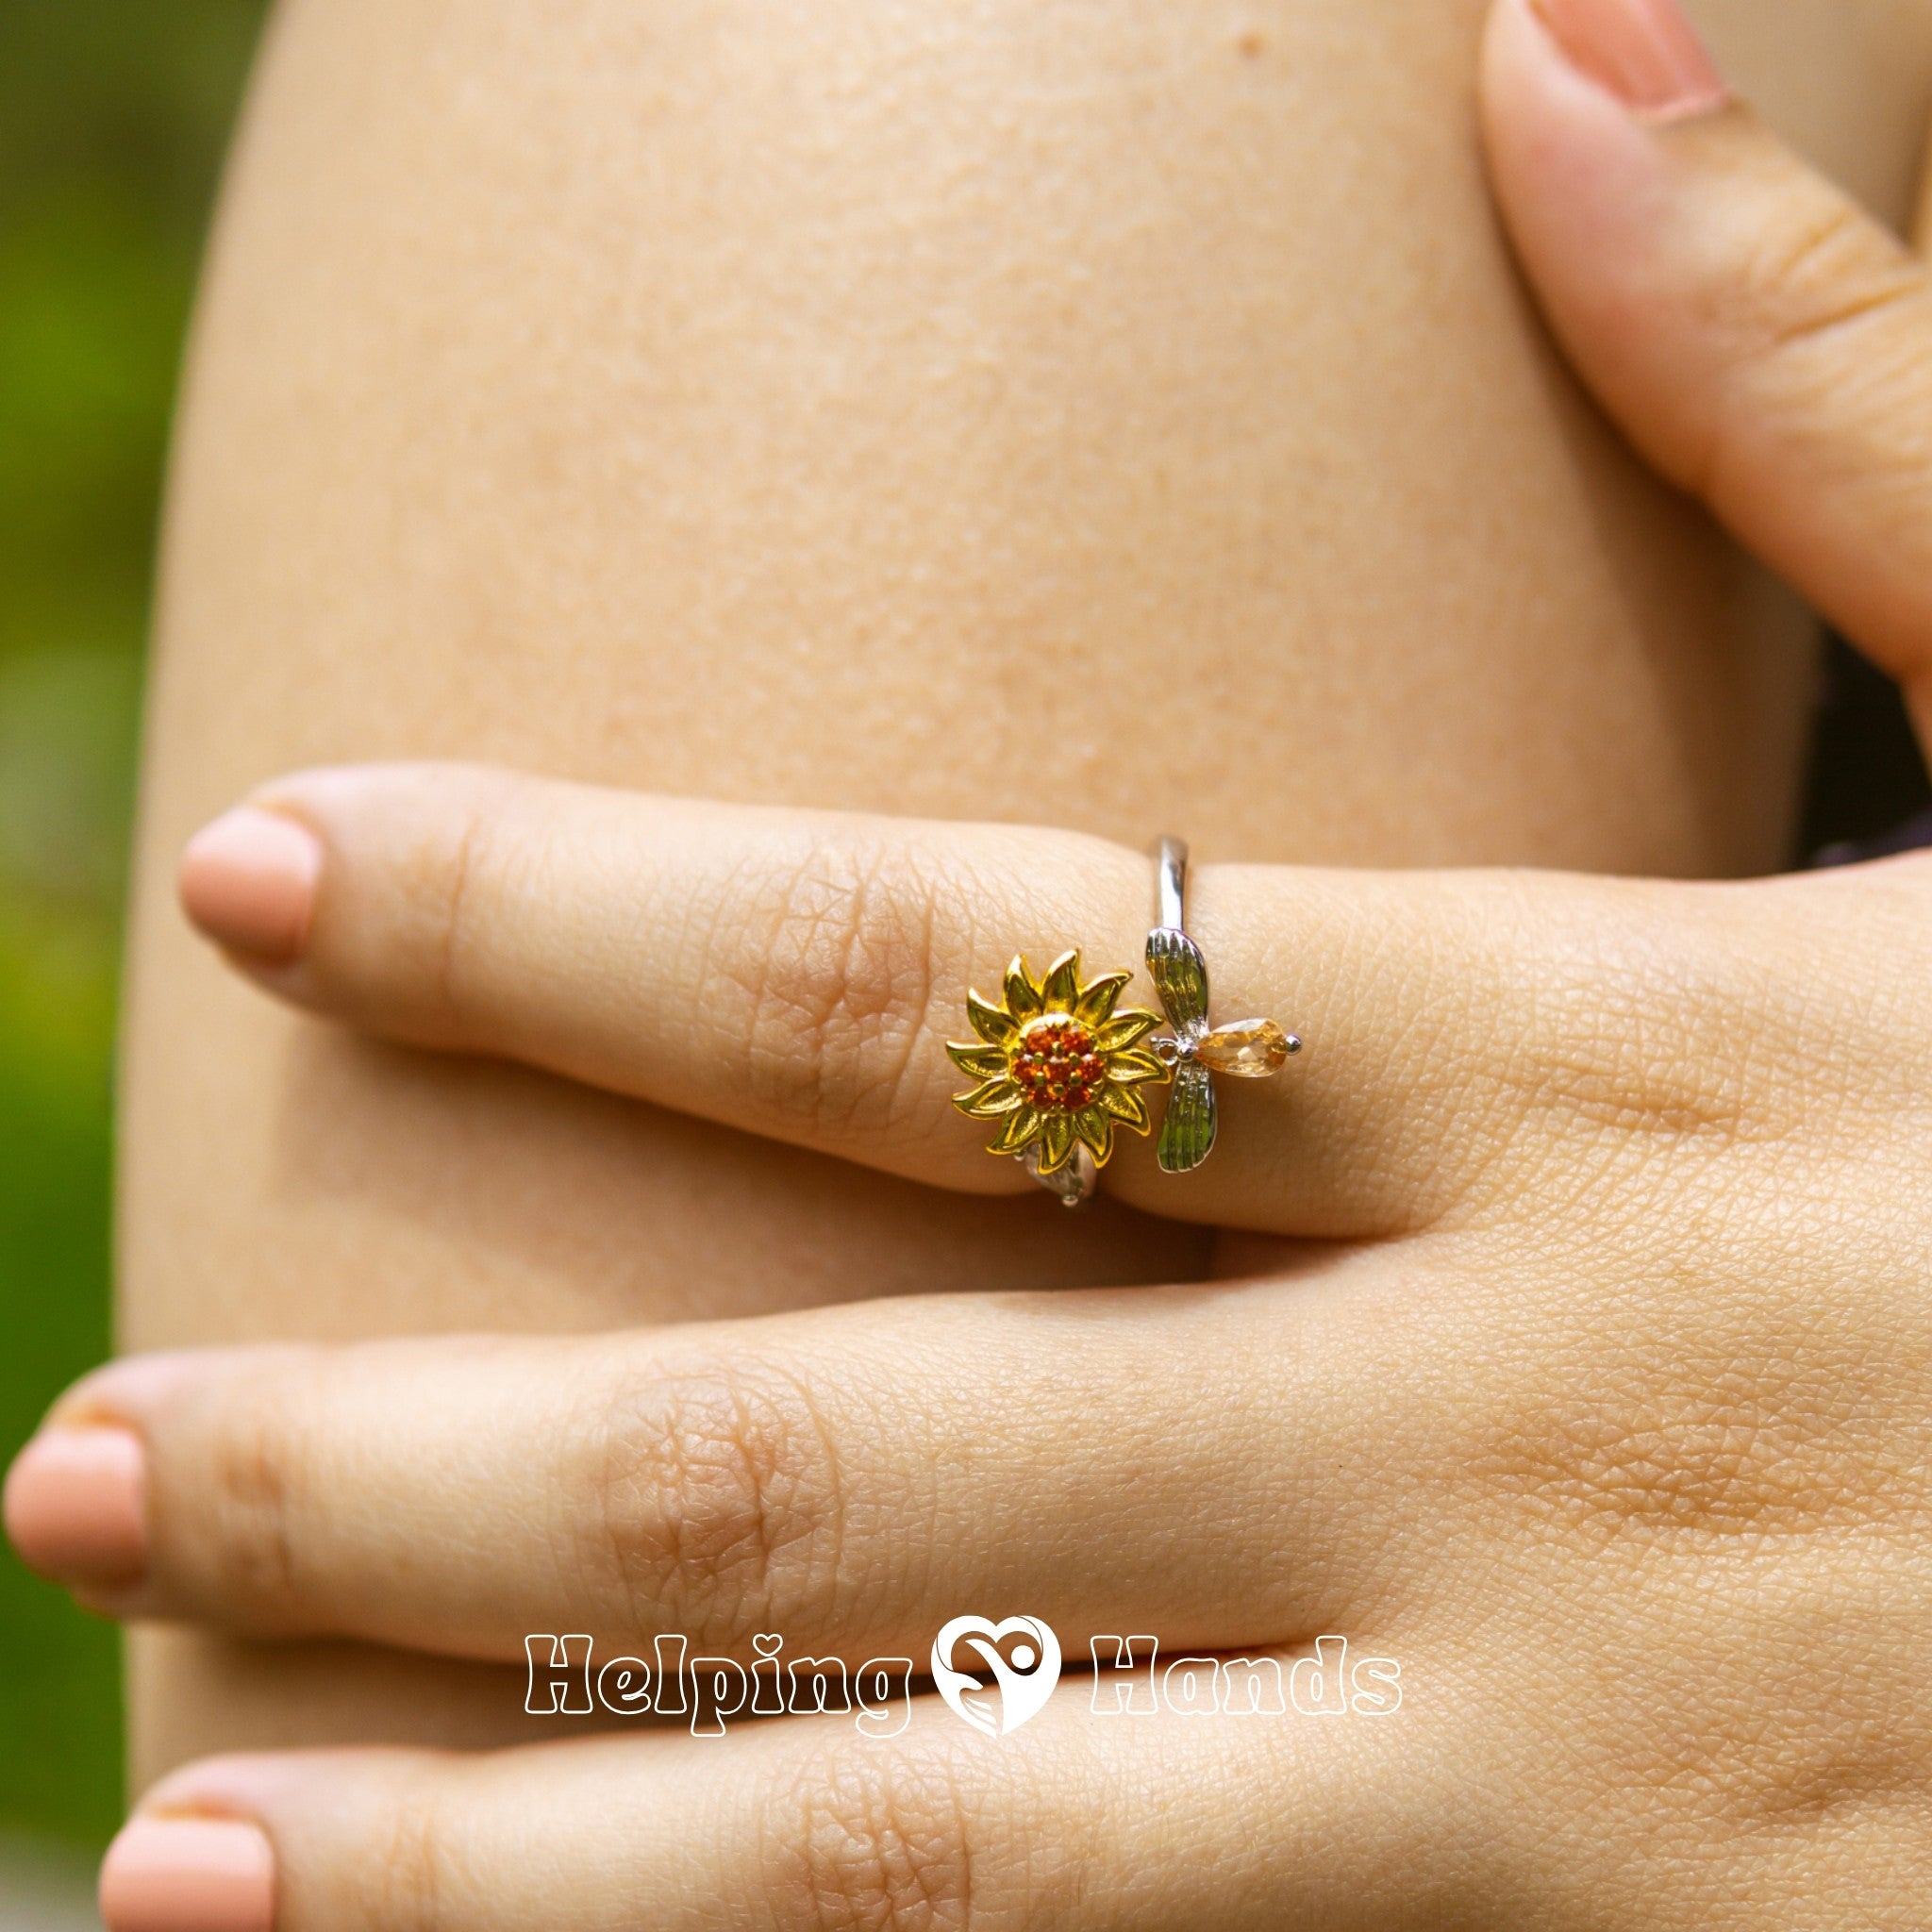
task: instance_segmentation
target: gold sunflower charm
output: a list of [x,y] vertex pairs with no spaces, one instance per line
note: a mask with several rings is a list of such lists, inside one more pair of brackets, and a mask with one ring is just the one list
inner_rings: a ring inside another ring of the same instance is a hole
[[1001,1123],[989,1152],[1016,1158],[1071,1206],[1091,1193],[1091,1174],[1110,1158],[1117,1125],[1146,1135],[1152,1124],[1140,1086],[1170,1077],[1162,1059],[1139,1045],[1161,1022],[1156,1013],[1116,1006],[1132,974],[1120,971],[1081,985],[1078,951],[1068,951],[1036,983],[1020,956],[1007,968],[1001,1006],[970,992],[967,1010],[978,1041],[947,1044],[953,1062],[981,1084],[953,1101],[969,1117]]

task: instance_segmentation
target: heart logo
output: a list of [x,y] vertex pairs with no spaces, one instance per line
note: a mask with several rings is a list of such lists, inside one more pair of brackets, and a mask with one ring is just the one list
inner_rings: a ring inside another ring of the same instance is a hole
[[[1056,1634],[1042,1620],[1018,1615],[995,1624],[987,1618],[968,1615],[953,1619],[942,1627],[931,1650],[931,1671],[937,1689],[956,1713],[989,1738],[1008,1736],[1037,1715],[1052,1693],[1061,1671],[1061,1653]],[[955,1669],[955,1651],[962,1641],[982,1662],[972,1671]],[[989,1704],[987,1688],[978,1680],[981,1673],[991,1673],[997,1685],[1000,1703],[997,1715]],[[997,1648],[1003,1640],[1018,1637],[1009,1659]]]

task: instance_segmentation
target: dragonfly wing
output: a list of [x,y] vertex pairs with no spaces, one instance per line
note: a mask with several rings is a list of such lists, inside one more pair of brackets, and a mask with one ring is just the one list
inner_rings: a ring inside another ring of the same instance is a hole
[[1168,1018],[1177,1035],[1184,1039],[1206,1028],[1208,1011],[1208,977],[1205,958],[1195,942],[1182,930],[1163,926],[1149,933],[1146,950],[1147,969]]
[[1158,1147],[1158,1162],[1162,1172],[1184,1173],[1202,1165],[1213,1146],[1217,1125],[1216,1101],[1211,1077],[1206,1068],[1191,1060],[1183,1062],[1176,1071],[1169,1097]]

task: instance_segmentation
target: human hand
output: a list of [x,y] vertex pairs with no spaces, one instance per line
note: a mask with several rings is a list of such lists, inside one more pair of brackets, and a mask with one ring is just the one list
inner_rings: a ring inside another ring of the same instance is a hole
[[[562,1924],[1225,1926],[1916,1924],[1927,1837],[1932,1341],[1923,1315],[1932,1143],[1932,859],[1737,887],[1207,867],[1191,907],[1224,1014],[1273,1011],[1310,1042],[1284,1080],[1224,1088],[1222,1144],[1195,1175],[1162,1176],[1136,1141],[1107,1170],[1123,1199],[1235,1229],[1226,1282],[1172,1292],[943,1298],[608,1338],[206,1352],[115,1365],[66,1397],[9,1486],[9,1523],[25,1550],[108,1611],[519,1658],[527,1631],[585,1630],[608,1655],[670,1631],[748,1663],[755,1632],[783,1631],[789,1655],[914,1656],[961,1609],[1042,1616],[1076,1660],[1091,1634],[1158,1631],[1165,1652],[1291,1650],[1329,1630],[1403,1665],[1394,1719],[1117,1722],[1071,1681],[1025,1731],[990,1744],[924,1697],[893,1740],[823,1720],[584,1741],[470,1760],[407,1753],[298,1754],[195,1766],[149,1793],[108,1890],[114,1932],[156,1932],[154,1860],[226,1857],[232,1925],[338,1928]],[[950,1108],[967,987],[1079,942],[1090,972],[1138,959],[1152,882],[1139,856],[1058,833],[746,811],[441,768],[373,768],[286,779],[190,861],[190,905],[282,996],[419,1043],[500,1053],[945,1187],[1027,1187]],[[1632,115],[1570,68],[1520,0],[1501,0],[1486,68],[1491,140],[1504,206],[1573,355],[1634,436],[1924,696],[1927,299],[1922,273],[1730,108],[1665,124]],[[247,1822],[181,1839],[183,1814]]]

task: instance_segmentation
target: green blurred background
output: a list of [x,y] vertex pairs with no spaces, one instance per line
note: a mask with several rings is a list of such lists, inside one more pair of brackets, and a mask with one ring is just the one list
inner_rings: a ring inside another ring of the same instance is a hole
[[[221,156],[261,13],[259,0],[0,0],[0,1456],[9,1458],[58,1389],[107,1352],[110,1081],[120,914],[155,517],[171,402],[198,256]],[[112,1633],[0,1555],[0,1829],[97,1844],[119,1813],[119,1715]]]
[[[9,1458],[53,1394],[108,1349],[110,1096],[114,999],[143,635],[168,419],[195,270],[221,156],[259,22],[260,0],[0,0],[0,1458]],[[88,1848],[101,1843],[118,1820],[120,1766],[113,1638],[0,1551],[0,1831]],[[1839,651],[1835,656],[1805,835],[1807,845],[1876,832],[1928,798],[1894,692]]]

